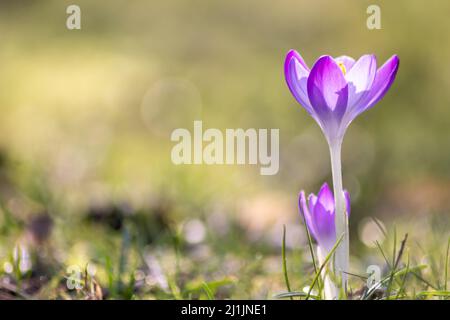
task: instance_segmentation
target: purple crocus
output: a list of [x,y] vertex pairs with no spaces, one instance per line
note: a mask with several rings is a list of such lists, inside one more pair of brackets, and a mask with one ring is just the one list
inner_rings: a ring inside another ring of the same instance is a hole
[[[333,194],[327,183],[324,183],[317,195],[312,193],[306,198],[304,190],[300,192],[299,201],[299,209],[305,220],[308,230],[319,246],[324,250],[326,255],[331,250],[337,240],[336,238],[335,221],[335,203]],[[349,216],[350,213],[350,197],[348,192],[344,190],[344,195],[346,202],[346,211]]]
[[[351,57],[343,56],[336,58],[326,55],[320,57],[310,70],[299,53],[292,49],[287,55],[284,66],[284,70],[287,84],[295,98],[315,120],[323,131],[329,145],[333,180],[333,187],[335,203],[332,208],[330,197],[322,202],[310,197],[310,205],[303,208],[312,211],[307,220],[308,226],[319,244],[319,250],[323,246],[329,246],[336,234],[343,235],[343,240],[336,250],[336,262],[334,268],[339,274],[342,280],[342,287],[347,293],[347,275],[349,263],[349,240],[348,217],[345,213],[345,203],[342,180],[341,155],[341,148],[345,132],[350,123],[360,114],[375,105],[387,92],[395,79],[399,65],[398,55],[393,55],[386,63],[377,70],[377,63],[374,55],[365,55],[356,61]],[[308,217],[308,212],[304,211],[304,216]],[[321,203],[321,205],[316,210],[317,203]],[[336,233],[331,232],[333,225]],[[323,193],[331,194],[329,190]],[[323,212],[329,212],[328,216]]]
[[386,93],[395,79],[399,64],[398,55],[393,55],[386,63],[377,70],[377,63],[375,55],[365,55],[355,62],[353,58],[346,56],[336,58],[326,55],[320,57],[310,70],[299,53],[292,49],[287,55],[284,67],[285,76],[288,87],[295,98],[319,124],[329,143],[341,142],[348,126],[358,115],[375,105]]

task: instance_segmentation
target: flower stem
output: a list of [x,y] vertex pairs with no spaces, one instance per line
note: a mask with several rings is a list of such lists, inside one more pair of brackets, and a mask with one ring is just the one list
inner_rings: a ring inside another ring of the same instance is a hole
[[[325,273],[322,273],[323,284],[324,294],[324,298],[327,300],[334,300],[338,298],[338,291],[335,284],[332,281],[328,273],[324,272]],[[325,263],[326,255],[327,257],[327,252],[322,249],[322,248],[318,246],[317,249],[317,253],[320,266],[321,265]]]
[[334,196],[335,200],[335,218],[336,238],[338,238],[342,235],[344,235],[343,241],[339,245],[336,250],[334,267],[336,276],[342,280],[342,291],[345,298],[347,295],[347,275],[349,263],[349,242],[348,219],[346,212],[342,180],[341,155],[341,149],[342,141],[338,141],[330,143],[330,151],[332,172]]

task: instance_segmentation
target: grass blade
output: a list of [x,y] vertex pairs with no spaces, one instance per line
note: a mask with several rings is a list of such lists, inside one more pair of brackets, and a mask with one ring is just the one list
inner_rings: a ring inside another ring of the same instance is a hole
[[205,282],[203,282],[202,285],[202,287],[204,291],[208,298],[208,300],[214,300],[214,295],[208,284]]
[[377,247],[381,253],[385,261],[388,268],[389,269],[391,269],[391,266],[388,259],[387,258],[387,257],[384,252],[379,242],[377,241],[375,241],[375,243]]
[[[287,289],[288,292],[291,292],[291,289],[288,274],[287,270],[286,251],[285,245],[286,243],[286,227],[287,226],[283,225],[283,229],[282,246],[282,258],[283,262],[282,263],[285,282]],[[293,298],[291,295],[290,299],[293,300]]]
[[[317,275],[318,268],[317,270],[317,265],[315,255],[314,253],[312,240],[311,235],[307,226],[306,220],[305,219],[303,215],[303,224],[305,228],[306,236],[307,234],[308,245],[312,262],[314,270],[314,271]],[[321,282],[319,278],[318,282],[319,281],[318,285],[319,287],[319,296],[320,296],[322,291],[322,287],[323,287]]]
[[327,264],[331,257],[334,253],[341,241],[343,240],[344,234],[342,234],[338,240],[336,242],[333,247],[330,251],[326,257],[324,262],[323,262],[315,276],[311,285],[309,289],[308,294],[306,298],[307,301],[311,295],[312,290],[319,278],[321,273]]
[[431,297],[435,296],[440,297],[450,297],[450,291],[422,291],[417,294],[418,297]]
[[387,296],[389,297],[391,293],[394,278],[393,276],[396,271],[397,268],[403,254],[403,253],[406,243],[409,234],[405,234],[404,239],[402,240],[400,248],[398,254],[396,252],[396,240],[397,238],[396,233],[396,229],[394,229],[394,240],[393,261],[393,266],[390,273],[390,277],[389,282],[387,288]]
[[[291,292],[285,292],[274,295],[274,298],[279,299],[287,298],[300,297],[307,297],[308,295],[307,293],[299,291],[293,291]],[[310,295],[309,297],[314,299],[316,300],[320,300],[320,297],[315,295]]]
[[387,234],[384,227],[383,226],[378,219],[377,219],[373,217],[370,218],[373,220],[373,221],[377,226],[382,233],[385,238],[387,238]]
[[307,220],[303,219],[304,223],[303,223],[304,225],[307,237],[308,243],[309,248],[312,261],[314,269],[314,272],[317,273],[317,268],[316,259],[314,253],[313,247],[312,240],[309,230],[307,226],[306,221]]
[[406,272],[403,278],[399,289],[396,298],[396,300],[400,298],[401,292],[404,291],[405,286],[406,282],[406,279],[408,274],[410,262],[409,258],[409,254],[408,256],[406,268]]
[[446,255],[445,266],[444,287],[444,291],[447,291],[448,276],[449,260],[450,242],[450,238],[448,239]]

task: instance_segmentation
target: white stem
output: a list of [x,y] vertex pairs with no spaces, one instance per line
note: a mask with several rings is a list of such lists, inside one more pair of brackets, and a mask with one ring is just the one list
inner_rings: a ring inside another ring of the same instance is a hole
[[349,263],[349,241],[348,222],[348,218],[346,213],[345,202],[343,191],[341,160],[341,141],[337,141],[330,144],[331,165],[332,169],[333,186],[335,202],[335,217],[336,239],[339,239],[343,234],[344,236],[340,244],[335,251],[335,274],[342,279],[342,287],[345,297],[347,292],[347,275]]
[[[324,286],[324,298],[327,300],[334,300],[338,298],[338,290],[336,286],[331,279],[327,271],[330,268],[326,268],[322,273],[321,275],[323,280]],[[323,264],[325,260],[327,255],[327,251],[325,251],[320,247],[318,245],[317,249],[317,253],[319,264],[319,266]],[[331,261],[328,262],[331,263]]]

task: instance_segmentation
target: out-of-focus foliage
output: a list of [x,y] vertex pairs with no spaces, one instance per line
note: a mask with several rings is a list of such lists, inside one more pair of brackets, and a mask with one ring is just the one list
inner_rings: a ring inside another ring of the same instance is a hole
[[[383,264],[379,250],[370,247],[381,235],[368,216],[378,217],[387,226],[398,225],[398,242],[406,231],[416,265],[426,262],[433,286],[443,291],[444,257],[449,234],[450,186],[450,69],[448,40],[450,2],[380,1],[382,30],[367,30],[366,23],[368,1],[321,0],[317,1],[143,1],[77,1],[82,13],[82,30],[66,30],[66,9],[73,1],[28,1],[0,1],[0,273],[2,277],[0,296],[55,298],[81,297],[98,298],[206,298],[209,291],[217,298],[266,298],[283,289],[280,252],[282,225],[287,223],[290,277],[297,290],[309,284],[312,277],[296,203],[299,189],[315,190],[326,180],[331,181],[327,146],[318,127],[290,95],[283,77],[283,60],[288,49],[296,48],[310,65],[322,54],[359,56],[366,53],[376,53],[380,65],[395,52],[401,61],[398,77],[389,93],[376,107],[353,122],[344,141],[344,183],[352,196],[352,248],[354,272],[363,274],[371,262]],[[174,128],[192,128],[194,120],[202,120],[205,128],[280,128],[280,172],[274,176],[260,176],[256,166],[175,166],[170,160],[170,134]],[[86,279],[87,287],[77,293],[66,289],[67,266],[80,266],[83,270],[88,263],[96,266],[95,277]],[[418,280],[417,291],[433,289]]]

